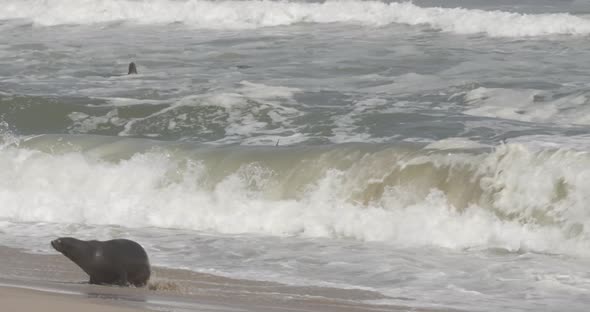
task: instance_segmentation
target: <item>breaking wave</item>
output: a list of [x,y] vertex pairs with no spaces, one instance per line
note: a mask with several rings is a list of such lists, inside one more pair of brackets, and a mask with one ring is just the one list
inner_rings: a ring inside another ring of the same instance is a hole
[[480,33],[496,37],[545,36],[548,35],[585,35],[590,33],[590,20],[566,13],[554,14],[525,14],[501,11],[488,11],[475,9],[428,7],[420,7],[408,2],[399,2],[388,3],[377,1],[362,1],[356,0],[313,2],[279,1],[258,0],[250,1],[166,0],[83,0],[79,1],[57,0],[3,0],[3,8],[0,12],[0,19],[27,19],[38,25],[48,26],[70,24],[89,24],[125,21],[142,24],[159,24],[182,23],[192,27],[215,29],[246,29],[302,23],[347,23],[378,27],[396,23],[410,25],[424,25],[433,29],[462,34],[476,34]]
[[382,241],[404,246],[437,246],[449,248],[500,248],[549,252],[584,253],[590,245],[590,212],[587,207],[590,184],[590,153],[582,151],[511,143],[489,150],[442,150],[403,146],[356,144],[296,148],[190,147],[175,145],[148,148],[149,144],[136,144],[134,139],[113,139],[85,136],[81,139],[57,139],[51,136],[39,136],[17,146],[6,146],[0,150],[0,198],[0,220],[12,222],[41,222],[174,228],[222,233],[259,233],[267,235],[342,238],[370,241]]

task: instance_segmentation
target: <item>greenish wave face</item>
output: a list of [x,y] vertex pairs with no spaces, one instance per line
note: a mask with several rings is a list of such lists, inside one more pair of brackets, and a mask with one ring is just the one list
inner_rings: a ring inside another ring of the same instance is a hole
[[[522,143],[512,143],[495,148],[484,147],[438,148],[423,145],[353,144],[289,147],[255,147],[198,145],[187,143],[82,135],[71,136],[45,135],[6,143],[0,151],[0,164],[6,178],[0,189],[7,203],[0,211],[0,216],[6,220],[22,222],[48,222],[158,227],[226,233],[251,233],[356,239],[401,244],[409,239],[419,246],[426,244],[455,248],[513,248],[514,244],[540,251],[556,248],[563,252],[578,254],[573,248],[588,235],[586,224],[589,220],[582,198],[590,186],[580,176],[586,174],[590,157],[586,152],[564,149],[541,149]],[[418,237],[410,227],[424,225]],[[398,232],[407,227],[407,232]]]

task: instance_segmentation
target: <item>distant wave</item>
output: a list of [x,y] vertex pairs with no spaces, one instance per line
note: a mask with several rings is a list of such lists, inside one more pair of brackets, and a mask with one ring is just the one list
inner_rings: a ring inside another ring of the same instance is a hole
[[126,21],[134,23],[153,24],[183,23],[198,28],[229,29],[246,29],[302,23],[349,23],[377,27],[395,23],[411,25],[425,25],[434,29],[461,34],[476,34],[480,33],[496,37],[511,37],[557,35],[584,35],[590,33],[590,20],[565,13],[559,14],[523,14],[500,11],[489,11],[459,8],[419,7],[409,2],[391,3],[352,0],[315,3],[259,0],[249,1],[167,0],[82,0],[78,1],[60,0],[9,0],[1,2],[0,19],[27,19],[38,25],[47,26],[70,24],[87,24]]

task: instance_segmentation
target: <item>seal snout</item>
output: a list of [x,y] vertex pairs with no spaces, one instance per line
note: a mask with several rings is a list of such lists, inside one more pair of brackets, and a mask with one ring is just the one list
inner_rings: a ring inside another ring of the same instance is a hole
[[56,239],[52,241],[51,242],[51,246],[58,251],[62,252],[62,243],[60,239]]

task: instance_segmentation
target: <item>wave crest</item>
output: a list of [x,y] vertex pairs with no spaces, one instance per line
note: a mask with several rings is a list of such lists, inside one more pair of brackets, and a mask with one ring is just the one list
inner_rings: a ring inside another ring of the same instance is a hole
[[158,24],[181,23],[197,28],[220,29],[246,29],[302,23],[349,23],[377,27],[395,23],[411,25],[425,25],[433,29],[462,34],[484,34],[495,37],[508,37],[562,35],[585,35],[590,33],[590,20],[565,13],[559,14],[524,14],[501,11],[487,11],[475,9],[429,7],[420,7],[408,2],[396,3],[386,3],[378,1],[361,1],[357,0],[329,1],[318,3],[258,0],[251,1],[171,0],[82,0],[78,1],[58,0],[10,0],[3,4],[3,9],[0,13],[0,19],[28,19],[39,25],[48,26],[68,24],[82,24],[105,23],[120,21],[144,24]]
[[[590,174],[590,157],[587,152],[564,149],[537,149],[520,143],[501,146],[490,152],[447,152],[361,145],[308,148],[218,148],[184,151],[177,148],[132,153],[117,162],[105,161],[100,158],[113,158],[113,144],[90,144],[88,136],[84,140],[91,150],[82,153],[76,144],[57,145],[41,137],[22,144],[50,145],[51,153],[28,149],[8,147],[0,150],[0,168],[4,174],[0,187],[3,203],[0,207],[0,220],[15,222],[47,222],[173,228],[224,233],[253,233],[382,241],[405,246],[433,245],[450,248],[505,248],[509,250],[529,249],[534,251],[577,253],[590,247],[590,215],[586,206],[590,185],[587,178]],[[126,148],[134,146],[127,141]]]

